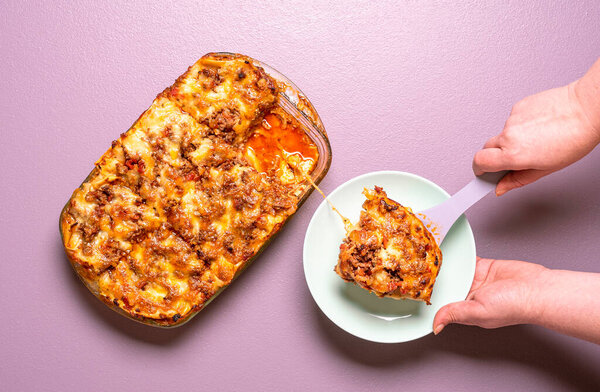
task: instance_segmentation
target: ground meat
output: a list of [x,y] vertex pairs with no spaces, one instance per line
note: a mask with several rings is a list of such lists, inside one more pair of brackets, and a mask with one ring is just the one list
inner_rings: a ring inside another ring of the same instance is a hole
[[233,159],[227,159],[225,160],[217,166],[220,169],[227,171],[234,167],[235,165],[235,160]]
[[198,74],[197,78],[200,82],[202,86],[205,90],[212,90],[217,86],[222,83],[223,80],[219,74],[218,69],[214,68],[203,68]]
[[142,159],[134,158],[128,158],[125,162],[125,167],[126,165],[129,170],[133,170],[135,169],[141,174],[142,174],[145,168],[145,164],[143,160]]
[[198,240],[200,243],[209,241],[210,242],[215,242],[218,238],[218,234],[214,228],[210,227],[204,230],[200,230],[198,234]]
[[232,203],[235,210],[239,211],[243,210],[245,203],[243,198],[241,197],[235,197],[232,199]]
[[129,236],[129,240],[133,243],[139,243],[143,241],[146,238],[147,234],[146,230],[142,228],[141,228],[132,232]]
[[192,289],[199,292],[203,294],[204,298],[210,298],[214,293],[212,286],[212,282],[207,281],[203,280],[201,275],[191,275],[189,278],[189,284]]
[[217,131],[218,132],[223,132],[227,130],[231,130],[235,125],[239,123],[240,119],[240,115],[239,111],[235,108],[225,108],[213,114],[206,120],[207,125],[218,135]]
[[381,205],[384,209],[385,210],[389,212],[390,211],[396,210],[400,207],[397,205],[389,204],[383,199],[380,200]]
[[421,258],[425,258],[426,256],[427,250],[425,245],[421,243],[416,243],[415,248],[415,252],[417,257]]
[[235,108],[226,108],[214,113],[203,120],[203,121],[210,129],[208,132],[209,137],[212,136],[224,141],[230,145],[232,145],[236,139],[237,135],[233,128],[239,123],[240,119],[239,111]]
[[295,205],[294,201],[293,201],[288,198],[279,197],[274,200],[272,205],[275,210],[284,210],[289,209],[294,207]]
[[90,191],[85,197],[86,201],[95,203],[102,206],[106,204],[112,200],[112,194],[109,185],[104,185],[99,188],[95,190]]
[[372,261],[376,252],[379,250],[379,246],[372,244],[360,244],[353,248],[351,254],[353,257],[353,264],[356,266],[368,266]]
[[91,242],[96,235],[99,231],[100,230],[99,226],[84,223],[79,226],[80,231],[81,231],[84,242],[87,243]]

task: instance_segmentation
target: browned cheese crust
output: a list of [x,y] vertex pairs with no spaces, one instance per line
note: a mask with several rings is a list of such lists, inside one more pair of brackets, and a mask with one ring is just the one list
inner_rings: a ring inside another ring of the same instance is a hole
[[341,245],[338,263],[335,268],[335,272],[346,281],[355,283],[379,296],[424,301],[429,305],[433,287],[442,261],[442,254],[433,236],[411,210],[388,198],[384,190],[378,186],[373,190],[365,189],[363,193],[366,197],[358,224],[349,232]]
[[318,156],[315,144],[296,127],[295,120],[276,107],[278,88],[277,82],[245,56],[209,54],[198,61],[169,88],[160,94],[129,130],[122,135],[96,163],[93,171],[82,185],[76,189],[61,215],[60,224],[66,253],[78,274],[91,291],[116,310],[137,320],[162,326],[170,326],[182,323],[199,310],[230,282],[293,213],[306,186],[304,179],[281,158],[281,146],[268,151],[267,146],[275,146],[274,135],[289,137],[301,151],[286,151],[287,155],[308,174],[313,170]]

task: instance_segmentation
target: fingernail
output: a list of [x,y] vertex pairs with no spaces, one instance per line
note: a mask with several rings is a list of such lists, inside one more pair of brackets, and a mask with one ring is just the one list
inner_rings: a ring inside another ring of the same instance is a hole
[[434,334],[437,335],[442,331],[445,326],[444,324],[439,324],[434,330]]

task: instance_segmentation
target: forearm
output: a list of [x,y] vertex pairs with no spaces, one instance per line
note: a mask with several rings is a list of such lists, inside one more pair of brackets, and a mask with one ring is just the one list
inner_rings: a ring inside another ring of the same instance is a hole
[[579,104],[586,119],[598,138],[599,143],[600,141],[600,59],[598,59],[582,78],[573,83],[575,97]]
[[529,309],[530,318],[528,322],[546,327],[555,331],[600,344],[600,274],[560,270],[545,270],[542,275],[534,290],[531,309]]

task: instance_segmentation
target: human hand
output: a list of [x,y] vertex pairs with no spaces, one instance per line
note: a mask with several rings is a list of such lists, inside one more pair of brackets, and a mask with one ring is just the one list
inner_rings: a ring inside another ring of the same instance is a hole
[[482,149],[476,153],[473,162],[473,169],[476,175],[488,172],[511,170],[496,186],[496,195],[500,196],[510,190],[533,182],[544,176],[568,166],[588,154],[600,141],[600,126],[589,113],[587,102],[582,102],[581,97],[586,95],[578,93],[578,81],[566,86],[545,91],[528,97],[515,104],[502,132],[488,140]]
[[474,280],[469,293],[465,301],[448,304],[440,309],[435,316],[433,324],[435,334],[439,334],[445,326],[451,323],[474,325],[486,328],[493,328],[535,321],[542,310],[536,305],[537,289],[542,281],[542,276],[547,269],[541,265],[515,260],[498,260],[478,258]]

